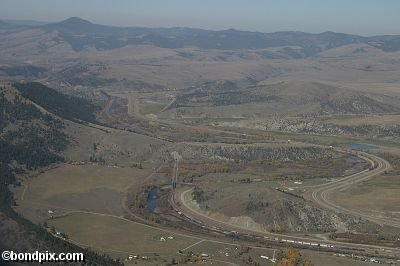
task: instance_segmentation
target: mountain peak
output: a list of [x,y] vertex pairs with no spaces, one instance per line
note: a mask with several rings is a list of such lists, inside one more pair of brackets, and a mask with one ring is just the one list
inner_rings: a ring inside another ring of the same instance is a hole
[[60,24],[77,25],[91,25],[93,24],[89,21],[83,19],[79,17],[71,17],[67,19],[60,22],[59,22]]

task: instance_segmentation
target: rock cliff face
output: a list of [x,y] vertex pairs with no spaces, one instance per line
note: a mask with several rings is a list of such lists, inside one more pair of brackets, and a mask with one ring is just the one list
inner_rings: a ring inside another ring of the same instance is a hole
[[375,225],[361,219],[342,214],[335,213],[330,211],[326,211],[303,202],[295,201],[278,201],[270,205],[264,216],[258,215],[257,214],[255,220],[261,223],[271,230],[276,230],[294,232],[326,232],[345,231],[357,229],[359,230],[363,229],[372,232],[376,231],[379,225]]

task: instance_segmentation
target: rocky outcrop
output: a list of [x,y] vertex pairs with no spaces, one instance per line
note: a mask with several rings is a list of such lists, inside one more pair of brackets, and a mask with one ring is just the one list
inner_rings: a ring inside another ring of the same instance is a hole
[[318,208],[310,205],[304,202],[296,201],[278,201],[271,204],[265,215],[256,219],[257,222],[261,222],[266,225],[266,227],[272,230],[296,232],[325,232],[346,231],[354,229],[367,228],[371,231],[376,231],[379,226],[371,223],[358,217],[354,217],[343,214],[340,214]]
[[199,144],[193,144],[183,143],[169,146],[156,155],[159,156],[168,156],[169,152],[176,151],[182,156],[184,160],[192,161],[193,160],[242,160],[246,161],[261,160],[284,160],[301,161],[332,158],[338,156],[338,153],[331,150],[314,146],[298,147],[286,145],[276,146],[248,145],[206,144],[203,145]]
[[380,137],[384,137],[393,139],[400,138],[400,125],[395,124],[387,125],[359,125],[355,126],[343,125],[339,125],[322,121],[314,120],[313,121],[309,120],[298,119],[294,120],[282,119],[277,119],[265,124],[265,130],[276,130],[289,132],[304,133],[308,133],[328,135],[337,135],[360,136]]

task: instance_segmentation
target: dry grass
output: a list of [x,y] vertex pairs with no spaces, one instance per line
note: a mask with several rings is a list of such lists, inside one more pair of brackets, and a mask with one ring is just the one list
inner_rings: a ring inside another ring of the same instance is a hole
[[[174,255],[178,250],[197,242],[198,239],[176,235],[170,232],[155,228],[146,226],[126,220],[115,218],[114,217],[80,213],[75,213],[64,217],[51,220],[48,221],[48,224],[63,232],[67,232],[70,238],[81,245],[104,251],[120,253],[121,257],[126,257],[130,254],[137,255],[147,255],[153,257],[154,253],[164,256]],[[160,241],[161,236],[167,238],[167,236],[175,235],[173,240],[168,239],[164,242]]]
[[47,208],[57,209],[57,215],[70,210],[79,210],[92,211],[117,215],[122,215],[123,211],[122,203],[124,195],[130,187],[140,187],[144,181],[149,172],[148,170],[141,170],[134,168],[118,168],[102,166],[83,166],[63,165],[58,168],[46,172],[25,182],[23,191],[18,191],[18,210],[26,216],[34,220],[39,220],[47,218]]
[[400,204],[400,176],[391,174],[380,176],[358,185],[353,188],[343,191],[336,192],[332,198],[339,203],[339,204],[348,208],[360,210],[376,215],[382,215],[400,218],[400,212],[399,208]]
[[[162,141],[149,137],[131,132],[121,130],[109,129],[101,130],[70,122],[67,122],[66,132],[71,138],[71,144],[64,153],[67,161],[88,161],[91,155],[96,155],[96,157],[101,157],[105,160],[107,164],[116,164],[125,166],[129,166],[134,162],[139,162],[143,163],[143,160],[149,159],[150,154],[148,154],[151,150],[150,145],[155,146],[162,144]],[[96,143],[96,151],[92,148]]]
[[28,184],[29,188],[25,195],[25,200],[45,200],[55,195],[82,192],[93,189],[106,188],[120,192],[124,192],[131,186],[140,184],[144,178],[149,172],[148,170],[141,170],[134,168],[118,168],[103,166],[92,166],[88,165],[84,166],[76,166],[67,164],[46,172],[33,179],[30,179]]
[[305,259],[311,260],[314,264],[314,265],[335,266],[339,265],[354,266],[362,266],[371,265],[371,263],[358,260],[354,260],[348,257],[346,258],[341,257],[332,255],[333,254],[327,254],[314,252],[312,251],[302,250],[301,252]]

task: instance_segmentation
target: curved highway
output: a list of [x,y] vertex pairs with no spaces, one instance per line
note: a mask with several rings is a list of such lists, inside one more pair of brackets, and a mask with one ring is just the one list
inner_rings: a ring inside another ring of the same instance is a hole
[[398,228],[400,228],[400,220],[398,219],[384,217],[367,214],[357,210],[352,210],[338,204],[330,199],[330,197],[334,192],[349,188],[354,185],[377,176],[390,169],[390,164],[385,160],[377,156],[359,152],[357,155],[361,158],[369,162],[372,166],[371,168],[333,182],[316,187],[312,192],[311,196],[313,201],[318,205],[324,208],[337,212],[359,217],[382,225],[386,225]]

